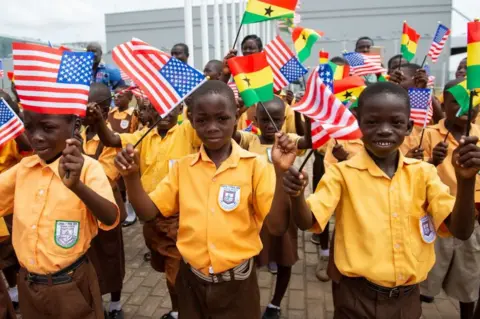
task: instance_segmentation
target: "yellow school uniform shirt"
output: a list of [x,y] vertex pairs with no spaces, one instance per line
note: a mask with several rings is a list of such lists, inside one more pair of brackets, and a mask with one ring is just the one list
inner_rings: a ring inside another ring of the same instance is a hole
[[420,140],[423,127],[419,126],[414,126],[410,135],[405,137],[403,144],[400,147],[400,151],[405,155],[412,149],[419,147],[420,143]]
[[123,120],[130,116],[131,116],[131,120],[129,121],[132,123],[128,123],[130,130],[131,134],[137,130],[139,124],[138,117],[134,115],[135,109],[132,107],[128,107],[125,111],[121,111],[117,108],[119,107],[115,107],[109,112],[109,116],[112,115],[114,119],[121,120]]
[[[292,108],[285,103],[285,121],[281,129],[285,133],[296,133],[295,118],[295,114]],[[248,127],[247,120],[254,120],[256,109],[254,109],[258,106],[252,106],[245,112],[239,117],[237,129],[240,130],[244,130]],[[262,107],[261,105],[257,107]]]
[[180,217],[177,247],[186,262],[206,275],[210,272],[218,273],[228,270],[257,255],[263,249],[259,234],[264,220],[270,209],[273,198],[274,186],[268,165],[264,159],[243,149],[232,140],[232,154],[217,168],[201,146],[200,152],[184,157],[174,164],[167,176],[149,196],[164,216],[169,217],[180,211]]
[[[97,161],[101,164],[106,175],[112,182],[117,180],[120,176],[119,172],[115,166],[114,162],[116,155],[122,150],[114,148],[108,147],[104,147]],[[83,144],[83,150],[85,154],[91,157],[96,155],[97,149],[100,143],[101,142],[97,134],[91,139],[87,141],[86,132],[82,132]]]
[[349,277],[362,277],[381,286],[392,287],[403,285],[413,285],[425,280],[435,261],[434,243],[425,243],[421,234],[421,218],[429,215],[436,231],[453,209],[455,198],[449,194],[447,186],[441,182],[434,166],[427,163],[405,157],[400,153],[398,167],[394,176],[391,180],[374,162],[364,149],[351,159],[338,164],[331,165],[319,183],[315,192],[306,200],[322,230],[335,210],[336,215],[335,248],[335,264],[342,274]]
[[[172,127],[163,138],[159,135],[157,128],[154,128],[142,141],[137,147],[139,151],[140,159],[140,170],[142,185],[147,193],[152,192],[161,181],[168,173],[170,168],[175,161],[187,155],[197,152],[201,144],[199,139],[189,121],[184,121],[182,124]],[[132,134],[119,134],[124,148],[128,143],[133,145],[149,130],[145,127],[142,131],[138,131]]]
[[[456,179],[455,170],[452,164],[452,158],[453,152],[459,145],[458,141],[454,138],[452,134],[448,134],[447,142],[448,144],[448,150],[447,155],[442,163],[436,167],[441,180],[449,187],[451,194],[455,196],[457,184]],[[443,118],[438,124],[428,127],[425,132],[423,144],[425,151],[425,160],[430,159],[432,156],[433,148],[439,143],[444,141],[448,131],[445,126],[445,121]],[[480,203],[480,178],[477,174],[476,183],[475,202]],[[480,128],[476,125],[471,125],[470,136],[480,136]],[[476,144],[480,146],[480,143]]]
[[341,145],[345,150],[348,154],[348,160],[364,149],[364,145],[361,139],[349,140],[338,140],[336,143],[334,139],[330,139],[326,147],[324,161],[325,168],[329,167],[332,164],[338,163],[338,161],[333,154],[333,148],[337,143]]
[[[12,241],[20,265],[30,272],[38,274],[47,274],[56,272],[70,265],[87,252],[91,241],[96,235],[99,228],[106,230],[113,229],[119,222],[119,216],[118,211],[115,223],[110,226],[105,225],[96,219],[83,202],[70,190],[62,182],[58,173],[59,159],[49,165],[43,162],[36,154],[24,159],[12,168],[0,175],[0,216],[4,216],[13,209],[13,228]],[[116,206],[111,187],[101,165],[93,159],[84,155],[84,163],[80,178],[83,183],[95,192],[108,200]]]

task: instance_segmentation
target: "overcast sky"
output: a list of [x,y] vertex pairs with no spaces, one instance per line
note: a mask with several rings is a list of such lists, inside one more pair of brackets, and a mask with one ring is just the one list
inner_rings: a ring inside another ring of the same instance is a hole
[[[183,6],[183,0],[142,0],[138,1],[126,0],[17,0],[8,2],[1,6],[0,15],[1,27],[0,31],[2,34],[33,38],[37,38],[54,43],[98,40],[105,41],[104,14],[106,13],[154,9],[171,7],[171,3],[177,3],[177,6]],[[480,16],[480,9],[479,0],[453,0],[454,7],[466,14],[471,18]],[[452,19],[452,34],[461,34],[466,32],[465,19],[454,12]],[[201,0],[194,0],[198,4]]]

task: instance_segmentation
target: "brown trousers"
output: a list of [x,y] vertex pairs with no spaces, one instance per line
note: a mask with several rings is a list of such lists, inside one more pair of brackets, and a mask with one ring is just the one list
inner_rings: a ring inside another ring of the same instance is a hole
[[16,315],[6,287],[5,283],[2,277],[0,275],[0,319],[16,319]]
[[181,261],[179,276],[177,277],[176,286],[179,297],[179,319],[260,319],[260,296],[256,273],[255,269],[252,270],[250,277],[241,281],[233,281],[218,283],[210,283],[202,280],[192,273],[188,265]]
[[104,319],[102,300],[95,270],[91,262],[87,260],[72,273],[72,282],[64,284],[54,285],[47,285],[32,283],[26,280],[27,270],[21,267],[18,280],[18,289],[21,314],[23,319],[67,319],[71,318],[80,319]]

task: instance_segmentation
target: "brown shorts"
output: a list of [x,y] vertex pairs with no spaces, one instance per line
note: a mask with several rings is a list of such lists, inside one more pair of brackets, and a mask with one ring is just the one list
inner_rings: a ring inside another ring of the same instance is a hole
[[16,315],[10,298],[4,280],[3,280],[0,275],[0,319],[16,319]]
[[123,280],[125,276],[125,258],[123,241],[122,228],[121,223],[113,229],[109,231],[98,230],[97,236],[92,240],[90,249],[87,254],[95,268],[98,278],[101,294],[103,295],[108,293],[121,291],[123,286]]
[[400,292],[399,296],[395,297],[388,297],[387,295],[376,292],[369,287],[366,280],[346,277],[342,277],[339,283],[334,286],[332,290],[334,305],[334,319],[352,319],[365,318],[388,319],[420,319],[422,312],[420,298],[420,294],[418,285],[410,291],[406,293]]
[[[0,246],[0,270],[10,267],[14,266],[19,267],[18,261],[11,241],[11,236],[1,237]],[[12,232],[12,219],[13,215],[8,215],[3,218],[11,235]]]
[[66,318],[85,319],[104,319],[102,300],[95,270],[91,262],[87,260],[74,271],[72,275],[72,282],[63,284],[53,285],[32,283],[27,280],[27,269],[21,268],[18,279],[18,287],[20,307],[21,314],[23,319],[62,319]]
[[177,277],[176,288],[179,295],[179,319],[243,319],[247,318],[252,319],[260,319],[260,296],[255,267],[253,263],[251,274],[246,280],[235,280],[218,283],[211,283],[203,280],[196,276],[185,262],[181,262],[179,276]]

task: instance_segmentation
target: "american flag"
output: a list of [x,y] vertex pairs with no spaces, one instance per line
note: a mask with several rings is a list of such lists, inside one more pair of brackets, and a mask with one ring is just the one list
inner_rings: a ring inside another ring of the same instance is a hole
[[133,82],[128,75],[129,74],[127,74],[122,70],[120,70],[121,79],[125,81],[126,84],[127,82],[127,85],[132,85],[133,83]]
[[150,101],[163,118],[174,108],[178,105],[199,86],[207,80],[202,73],[168,54],[153,47],[143,41],[134,38],[130,41],[120,45],[114,48],[112,56],[117,65],[121,68],[148,97]]
[[89,92],[94,54],[90,52],[72,52],[35,44],[13,43],[13,59],[16,89],[23,108],[40,113],[85,115]]
[[343,54],[348,63],[353,74],[359,76],[363,76],[367,75],[372,74],[386,73],[386,70],[382,67],[381,63],[382,63],[380,55],[370,55],[354,52],[349,52]]
[[0,60],[0,78],[3,78],[4,76],[3,62],[4,61]]
[[320,77],[323,83],[329,88],[331,92],[335,92],[333,87],[334,83],[333,78],[334,78],[334,74],[332,68],[329,64],[321,64],[319,68],[320,73],[319,74]]
[[9,141],[15,138],[24,132],[24,127],[23,123],[14,111],[10,107],[6,101],[2,98],[0,98],[0,146]]
[[228,82],[228,86],[232,89],[233,92],[235,97],[235,101],[238,101],[239,96],[239,92],[237,87],[234,81],[230,81],[232,82]]
[[450,29],[445,26],[441,24],[439,24],[432,42],[431,46],[427,55],[431,57],[432,62],[434,63],[437,61],[440,54],[450,34]]
[[431,97],[432,89],[410,88],[408,92],[410,99],[411,109],[410,118],[414,123],[414,125],[425,127],[430,121],[432,116],[431,112],[428,111],[431,107]]
[[308,78],[305,94],[301,100],[291,108],[294,110],[305,115],[314,121],[312,124],[312,138],[313,148],[318,148],[331,138],[343,140],[359,139],[362,135],[356,119],[353,115],[335,96],[329,88],[322,82],[319,72],[319,67],[317,67]]
[[265,48],[268,63],[271,67],[274,75],[274,90],[278,91],[282,89],[290,83],[297,80],[309,71],[301,64],[293,53],[281,38],[280,36],[276,36]]
[[428,64],[425,64],[424,66],[424,70],[426,71],[428,78],[427,87],[430,88],[434,88],[435,82],[435,76],[431,75],[431,70]]

